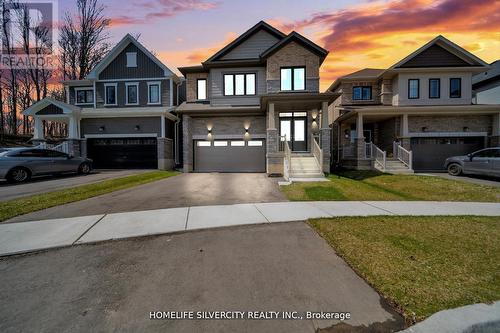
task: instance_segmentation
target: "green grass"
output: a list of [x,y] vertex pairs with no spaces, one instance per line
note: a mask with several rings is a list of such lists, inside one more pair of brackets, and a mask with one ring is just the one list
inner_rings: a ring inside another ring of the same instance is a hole
[[409,324],[421,320],[438,311],[474,303],[495,301],[500,299],[500,219],[496,217],[409,217],[380,216],[376,217],[362,217],[323,219],[310,220],[309,224],[320,234],[351,267],[391,303],[404,314]]
[[0,202],[0,221],[4,221],[12,218],[21,215],[56,206],[86,199],[115,191],[128,188],[166,178],[177,175],[177,172],[161,171],[152,171],[135,175],[89,184],[72,188],[55,191],[7,201]]
[[446,179],[440,177],[413,175],[392,175],[369,171],[351,171],[328,176],[329,182],[297,183],[280,187],[289,200],[295,201],[348,200],[392,201],[396,200],[461,201],[500,202],[500,188],[493,187]]

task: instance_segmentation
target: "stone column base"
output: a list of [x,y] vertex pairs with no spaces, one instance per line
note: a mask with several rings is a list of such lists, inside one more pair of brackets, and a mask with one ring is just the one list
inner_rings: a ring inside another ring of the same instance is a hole
[[322,150],[323,154],[323,164],[322,168],[324,173],[330,173],[331,163],[331,140],[332,130],[329,128],[322,128],[320,131],[320,146]]
[[31,141],[34,146],[36,146],[40,144],[44,143],[47,141],[44,139],[32,139]]
[[82,147],[81,149],[82,140],[78,139],[66,139],[65,142],[67,142],[69,147],[69,154],[76,157],[81,157],[82,155]]
[[157,138],[158,156],[158,169],[163,170],[174,170],[175,164],[173,153],[173,140],[169,138]]

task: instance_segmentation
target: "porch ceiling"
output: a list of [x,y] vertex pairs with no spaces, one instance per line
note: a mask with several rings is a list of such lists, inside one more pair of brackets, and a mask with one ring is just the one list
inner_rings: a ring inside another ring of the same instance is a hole
[[306,93],[297,92],[295,93],[287,93],[269,94],[261,96],[261,108],[266,109],[269,103],[274,103],[276,111],[304,110],[321,109],[322,103],[326,101],[329,105],[337,98],[338,94],[328,93]]

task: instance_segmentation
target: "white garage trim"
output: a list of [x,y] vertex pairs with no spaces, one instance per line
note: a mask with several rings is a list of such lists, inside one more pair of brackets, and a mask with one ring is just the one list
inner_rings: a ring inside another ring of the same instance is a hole
[[158,134],[156,133],[136,133],[132,134],[90,134],[83,136],[87,139],[92,138],[98,138],[96,139],[103,138],[124,138],[145,137],[154,137],[156,138]]
[[487,132],[413,132],[408,134],[409,137],[473,137],[488,136]]
[[[244,140],[244,134],[231,135],[213,134],[212,135],[212,140],[217,139],[229,139]],[[265,139],[268,137],[264,134],[250,134],[250,139]],[[193,135],[192,138],[194,140],[205,140],[207,139],[207,135]]]

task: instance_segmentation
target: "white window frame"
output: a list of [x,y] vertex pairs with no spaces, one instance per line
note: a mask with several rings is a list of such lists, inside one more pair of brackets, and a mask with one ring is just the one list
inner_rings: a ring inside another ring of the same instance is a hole
[[[117,106],[118,104],[118,83],[105,83],[104,86],[104,93],[105,97],[104,102],[104,106]],[[107,104],[107,87],[110,87],[108,86],[113,86],[115,89],[115,103],[113,104]]]
[[[74,88],[75,94],[75,105],[93,105],[94,103],[95,97],[95,93],[93,88],[91,87],[76,87]],[[87,90],[92,90],[93,98],[93,102],[87,103],[79,103],[78,100],[78,91],[89,91]]]
[[[209,100],[208,99],[208,79],[206,78],[198,78],[196,81],[196,100],[203,101]],[[205,98],[201,99],[199,97],[200,93],[199,88],[199,82],[201,81],[205,81],[205,87],[204,91],[205,95]]]
[[127,52],[126,55],[126,62],[127,60],[126,67],[129,68],[137,68],[137,52]]
[[[153,82],[147,82],[148,96],[147,104],[150,105],[161,105],[161,81],[155,81]],[[158,102],[151,102],[150,95],[150,86],[152,85],[158,85]]]
[[[139,82],[126,82],[125,85],[125,89],[126,95],[125,104],[128,105],[139,105]],[[129,96],[128,89],[129,86],[136,86],[137,92],[137,102],[135,103],[129,103],[128,94]]]

